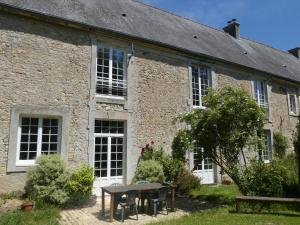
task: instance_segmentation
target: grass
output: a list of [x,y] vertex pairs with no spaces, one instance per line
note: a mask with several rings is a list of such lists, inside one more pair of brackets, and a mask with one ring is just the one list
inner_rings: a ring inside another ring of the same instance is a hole
[[300,225],[300,214],[294,214],[292,213],[288,215],[264,214],[244,214],[230,213],[229,211],[231,208],[227,206],[219,208],[208,210],[201,212],[194,213],[188,216],[185,216],[179,219],[166,221],[165,222],[155,223],[155,225],[179,225],[183,224],[188,225]]
[[161,222],[152,224],[159,225],[179,225],[183,224],[190,225],[300,225],[300,211],[289,210],[286,206],[278,205],[274,205],[270,208],[266,208],[261,211],[261,213],[256,213],[250,205],[244,204],[241,209],[242,209],[244,213],[235,213],[233,205],[235,195],[240,195],[238,188],[234,185],[225,186],[221,185],[219,186],[202,186],[198,189],[192,191],[190,195],[193,198],[207,201],[215,203],[218,207],[200,212],[196,212],[178,219]]
[[241,194],[236,185],[230,185],[208,186],[204,186],[204,185],[199,188],[195,190],[193,190],[190,194],[191,197],[194,198],[201,200],[213,202],[217,204],[232,204],[234,200],[234,197]]
[[39,203],[37,203],[36,208],[31,212],[27,212],[19,211],[12,213],[10,213],[0,214],[0,225],[59,225],[58,221],[60,209],[45,204]]

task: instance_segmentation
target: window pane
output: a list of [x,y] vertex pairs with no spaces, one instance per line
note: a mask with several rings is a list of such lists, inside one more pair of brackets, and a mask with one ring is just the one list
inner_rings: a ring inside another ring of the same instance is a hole
[[96,120],[95,123],[95,133],[104,133],[109,134],[107,133],[116,134],[124,134],[124,122],[122,121],[110,121],[100,120]]
[[192,68],[192,82],[193,102],[193,106],[204,106],[203,101],[203,97],[207,95],[210,84],[210,73],[209,69],[205,68],[201,68],[194,66]]
[[[99,137],[95,138],[95,155],[94,162],[95,176],[98,177],[106,177],[107,175],[107,157],[108,151],[107,153],[108,145],[108,138],[106,137]],[[98,171],[100,172],[97,172]]]
[[296,95],[289,95],[289,99],[290,107],[289,105],[290,109],[290,113],[295,114],[297,114],[296,101]]
[[268,161],[270,161],[272,158],[272,153],[271,136],[271,132],[269,130],[265,130],[264,135],[265,143],[265,147],[263,151],[263,160]]
[[58,153],[58,132],[59,128],[58,126],[59,124],[58,119],[43,119],[42,128],[42,144],[41,153],[45,155],[51,154]]
[[20,151],[19,160],[32,160],[36,158],[37,152],[37,141],[38,127],[39,121],[37,118],[23,117],[21,120],[21,128],[20,147]]
[[193,100],[193,105],[196,106],[200,106],[200,94],[199,89],[200,91],[199,83],[198,68],[196,67],[192,67],[192,84]]
[[124,75],[124,67],[125,69],[124,60],[124,51],[117,49],[109,48],[102,46],[98,46],[98,50],[97,55],[98,55],[97,64],[97,78],[96,93],[100,94],[118,96],[126,96],[126,87]]

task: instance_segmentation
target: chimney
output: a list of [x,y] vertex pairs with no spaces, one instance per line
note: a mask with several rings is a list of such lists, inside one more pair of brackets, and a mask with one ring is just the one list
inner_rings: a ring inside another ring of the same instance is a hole
[[240,25],[237,21],[236,19],[232,19],[231,21],[228,21],[228,25],[222,29],[224,30],[224,31],[229,34],[233,37],[237,39],[241,38],[240,37]]
[[299,59],[300,59],[300,47],[297,47],[288,51],[290,53]]

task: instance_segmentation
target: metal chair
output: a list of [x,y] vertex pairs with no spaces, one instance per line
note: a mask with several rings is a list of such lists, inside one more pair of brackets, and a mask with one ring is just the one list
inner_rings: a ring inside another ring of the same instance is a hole
[[126,194],[126,198],[124,202],[119,203],[121,207],[121,218],[122,222],[124,222],[124,218],[125,210],[126,208],[130,208],[130,211],[133,207],[135,209],[136,217],[138,221],[138,211],[136,201],[137,195],[138,197],[138,192],[136,191],[127,191]]
[[169,191],[169,187],[163,187],[159,189],[158,193],[158,197],[156,198],[151,199],[150,202],[150,207],[153,206],[154,214],[156,218],[157,214],[157,207],[160,203],[163,209],[163,205],[165,205],[166,211],[168,216],[168,211],[167,196]]

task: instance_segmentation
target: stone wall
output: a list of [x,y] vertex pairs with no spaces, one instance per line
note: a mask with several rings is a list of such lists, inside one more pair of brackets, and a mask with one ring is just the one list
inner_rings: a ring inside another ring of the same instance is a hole
[[71,116],[70,124],[68,157],[71,164],[77,164],[82,161],[87,159],[87,130],[89,90],[89,85],[90,75],[89,71],[90,55],[90,42],[87,34],[76,30],[37,21],[0,12],[0,19],[0,101],[0,175],[4,175],[6,171],[6,164],[8,151],[9,137],[10,113],[12,107],[17,106],[28,106],[65,107],[69,109]]

